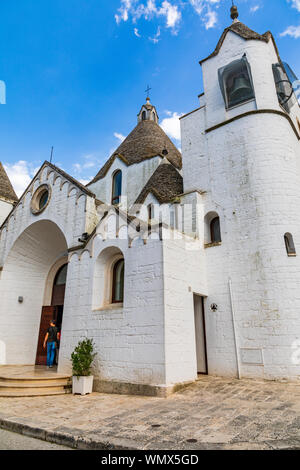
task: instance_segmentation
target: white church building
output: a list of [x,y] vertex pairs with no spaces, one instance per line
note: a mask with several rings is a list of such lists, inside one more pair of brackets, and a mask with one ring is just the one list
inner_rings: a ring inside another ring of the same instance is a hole
[[260,35],[240,22],[234,6],[231,11],[233,22],[223,33],[213,54],[201,61],[204,89],[197,108],[181,118],[182,155],[160,127],[157,111],[148,98],[139,113],[137,125],[88,185],[84,186],[60,169],[46,161],[18,201],[2,165],[0,171],[0,358],[2,364],[46,364],[42,341],[50,319],[55,318],[61,331],[58,372],[71,373],[70,355],[78,341],[86,337],[93,338],[97,354],[94,369],[96,391],[165,396],[185,384],[195,381],[199,374],[296,381],[300,378],[300,265],[300,169],[300,108],[292,87],[295,77],[290,67],[281,61],[275,41],[270,32]]

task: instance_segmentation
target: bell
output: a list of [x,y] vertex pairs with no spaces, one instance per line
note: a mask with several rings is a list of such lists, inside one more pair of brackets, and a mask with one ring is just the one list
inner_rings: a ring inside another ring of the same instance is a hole
[[229,98],[230,102],[237,102],[243,100],[248,97],[252,96],[252,88],[250,82],[244,77],[239,77],[234,80],[234,84],[232,90],[229,95]]

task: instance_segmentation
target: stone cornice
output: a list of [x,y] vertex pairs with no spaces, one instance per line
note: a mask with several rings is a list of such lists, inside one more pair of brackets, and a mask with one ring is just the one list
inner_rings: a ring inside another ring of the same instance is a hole
[[211,132],[224,126],[238,120],[248,116],[260,114],[275,114],[283,117],[287,119],[289,122],[298,140],[300,140],[300,136],[290,116],[284,112],[279,110],[267,109],[264,109],[260,110],[255,110],[244,113],[222,122],[205,130],[206,134]]

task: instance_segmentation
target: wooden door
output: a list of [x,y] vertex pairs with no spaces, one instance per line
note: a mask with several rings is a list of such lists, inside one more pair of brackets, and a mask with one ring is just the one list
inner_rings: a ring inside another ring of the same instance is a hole
[[43,348],[44,339],[51,320],[56,318],[56,307],[50,306],[44,306],[42,309],[41,319],[40,326],[38,342],[36,360],[36,365],[47,365],[47,349]]
[[205,322],[204,311],[203,298],[194,294],[194,305],[195,327],[196,348],[197,368],[197,372],[200,374],[208,374],[207,359],[206,343]]

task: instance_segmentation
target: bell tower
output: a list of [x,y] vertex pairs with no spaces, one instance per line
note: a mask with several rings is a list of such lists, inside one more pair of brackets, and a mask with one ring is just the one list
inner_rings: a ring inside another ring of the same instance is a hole
[[[209,295],[207,305],[217,304],[220,312],[207,317],[207,329],[214,329],[215,335],[210,344],[210,368],[217,374],[236,375],[238,367],[242,376],[272,379],[284,378],[294,380],[300,375],[300,363],[293,360],[293,353],[300,330],[300,316],[292,312],[300,312],[300,298],[298,294],[300,279],[300,108],[293,90],[293,81],[296,77],[289,66],[283,62],[271,32],[258,34],[240,21],[237,8],[234,4],[230,12],[232,23],[224,31],[212,53],[201,61],[203,76],[204,93],[200,95],[200,107],[181,118],[184,193],[197,189],[203,193],[204,233],[209,232],[208,222],[211,214],[219,217],[222,242],[214,247],[206,240],[205,253]],[[233,329],[233,311],[236,316]]]
[[138,115],[138,123],[142,122],[143,121],[153,121],[157,124],[159,123],[159,119],[155,106],[154,106],[150,103],[150,99],[148,96],[146,99],[146,103],[144,104],[143,105]]

